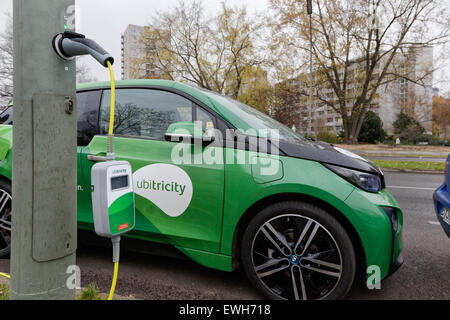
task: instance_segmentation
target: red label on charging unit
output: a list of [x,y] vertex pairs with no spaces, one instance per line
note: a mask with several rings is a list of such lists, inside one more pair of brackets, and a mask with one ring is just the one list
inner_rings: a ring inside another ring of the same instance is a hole
[[118,227],[118,231],[119,231],[129,228],[129,223],[124,223],[126,224],[123,224],[119,226]]

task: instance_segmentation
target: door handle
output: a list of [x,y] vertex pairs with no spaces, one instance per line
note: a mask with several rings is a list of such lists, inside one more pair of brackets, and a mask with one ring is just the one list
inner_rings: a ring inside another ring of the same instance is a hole
[[165,140],[171,142],[191,141],[195,139],[194,138],[192,135],[188,134],[181,134],[169,133],[165,133]]
[[188,142],[192,143],[199,142],[204,146],[209,144],[215,141],[215,137],[213,136],[206,136],[196,137],[192,135],[188,134],[165,133],[165,140],[169,142],[179,142],[183,141],[184,142]]
[[89,154],[88,156],[87,154],[87,158],[89,161],[96,162],[106,162],[107,160],[108,159],[104,156],[93,155]]

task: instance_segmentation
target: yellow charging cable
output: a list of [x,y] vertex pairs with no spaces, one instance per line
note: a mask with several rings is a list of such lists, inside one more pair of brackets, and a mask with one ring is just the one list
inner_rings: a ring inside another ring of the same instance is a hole
[[[108,135],[108,152],[111,156],[114,152],[113,147],[114,123],[115,117],[115,84],[114,73],[110,61],[107,61],[107,65],[110,73],[111,83],[111,90],[110,113],[110,119]],[[114,262],[114,274],[110,292],[108,300],[112,300],[114,295],[118,275],[118,271],[119,261]]]
[[116,285],[117,281],[118,273],[118,268],[119,264],[120,263],[116,262],[114,264],[114,273],[113,280],[109,296],[107,300],[112,300],[113,298]]
[[114,74],[110,61],[107,61],[107,64],[109,69],[111,80],[111,95],[110,114],[110,119],[109,130],[108,134],[113,135],[114,125],[115,104],[115,83]]
[[0,276],[4,277],[8,279],[10,279],[10,275],[2,273],[0,273]]
[[115,84],[114,73],[110,61],[107,61],[107,65],[109,69],[111,81],[111,92],[110,113],[110,118],[108,136],[108,153],[113,154],[114,150],[113,149],[113,139],[114,129],[115,107]]

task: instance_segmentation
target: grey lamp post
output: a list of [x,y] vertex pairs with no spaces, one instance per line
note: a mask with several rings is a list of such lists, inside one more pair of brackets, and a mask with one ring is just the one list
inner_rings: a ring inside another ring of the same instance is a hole
[[13,170],[11,266],[10,300],[75,300],[75,288],[67,286],[68,268],[76,265],[77,229],[77,130],[75,61],[64,61],[55,54],[52,47],[52,37],[63,31],[67,20],[65,16],[75,4],[75,0],[42,0],[38,1],[14,0],[14,83]]

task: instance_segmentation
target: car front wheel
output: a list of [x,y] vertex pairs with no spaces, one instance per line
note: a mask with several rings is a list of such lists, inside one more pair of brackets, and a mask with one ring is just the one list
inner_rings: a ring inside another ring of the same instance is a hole
[[295,201],[288,201],[274,204],[264,209],[255,216],[244,233],[242,245],[242,261],[248,277],[255,287],[265,294],[268,298],[293,300],[338,299],[345,297],[353,282],[356,266],[354,250],[350,239],[341,224],[330,214],[321,208],[307,203]]

